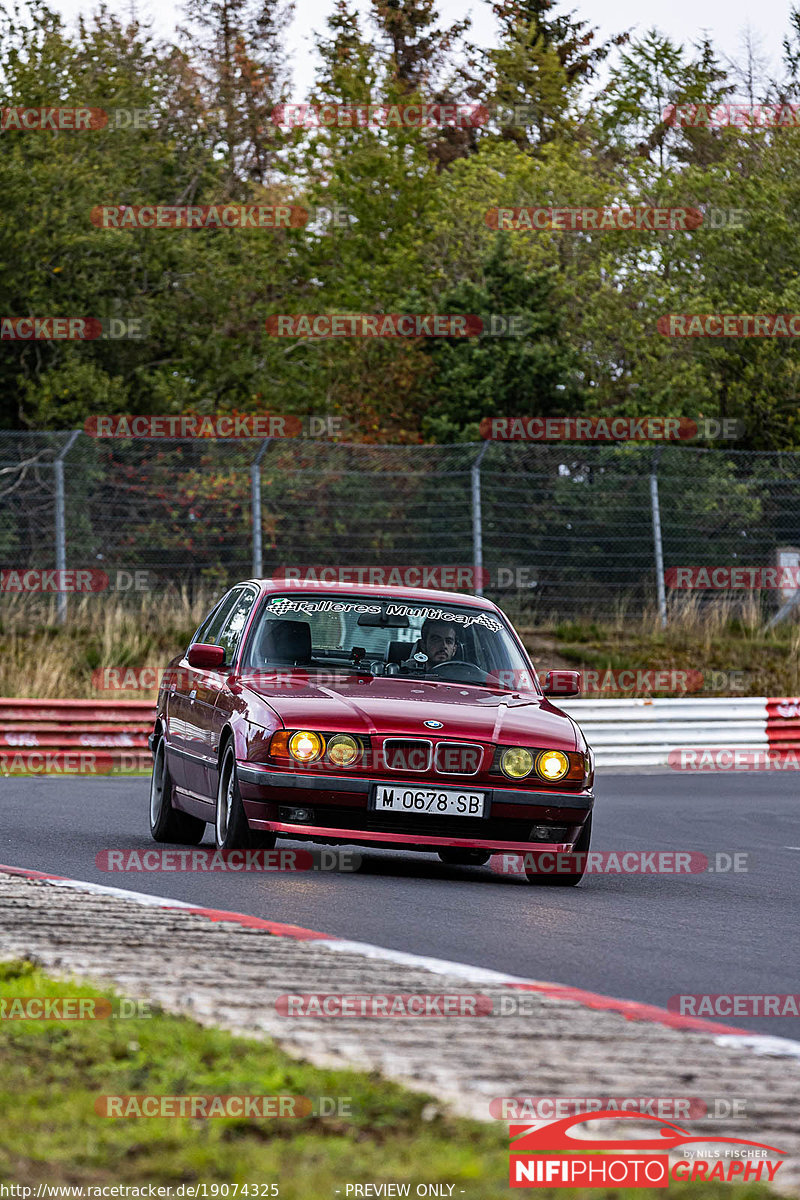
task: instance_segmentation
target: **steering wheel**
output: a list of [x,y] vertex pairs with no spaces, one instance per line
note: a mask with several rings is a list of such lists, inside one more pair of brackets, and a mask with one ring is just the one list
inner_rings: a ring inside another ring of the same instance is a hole
[[486,676],[486,672],[474,664],[465,660],[457,659],[451,659],[444,662],[433,665],[429,670],[436,673],[441,672],[443,669],[453,667],[466,668],[467,675],[466,679],[460,672],[456,675],[456,681],[484,683]]

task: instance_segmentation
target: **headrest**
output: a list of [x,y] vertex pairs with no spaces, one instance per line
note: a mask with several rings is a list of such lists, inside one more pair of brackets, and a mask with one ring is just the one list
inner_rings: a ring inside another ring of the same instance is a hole
[[308,664],[311,659],[312,644],[310,626],[308,622],[285,619],[276,619],[266,621],[260,641],[259,656],[265,663],[278,662],[297,664]]

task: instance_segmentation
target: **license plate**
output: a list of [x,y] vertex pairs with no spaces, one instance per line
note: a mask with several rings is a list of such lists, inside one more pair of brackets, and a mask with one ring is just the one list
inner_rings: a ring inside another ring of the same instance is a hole
[[472,790],[432,788],[392,783],[376,785],[373,798],[374,811],[389,811],[420,815],[484,817],[486,806],[485,793]]

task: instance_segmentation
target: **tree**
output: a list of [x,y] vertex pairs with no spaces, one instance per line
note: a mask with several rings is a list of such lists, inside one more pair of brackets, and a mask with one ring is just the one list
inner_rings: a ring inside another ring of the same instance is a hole
[[688,59],[684,48],[652,28],[640,39],[633,41],[597,98],[597,136],[618,163],[639,158],[651,163],[655,172],[665,172],[672,164],[689,163],[705,165],[718,160],[725,151],[720,131],[701,126],[684,128],[674,114],[677,109],[699,104],[714,109],[728,98],[734,89],[707,39],[698,46],[698,58]]
[[514,254],[507,234],[498,233],[477,277],[463,281],[440,297],[438,307],[441,312],[481,316],[485,331],[477,338],[432,340],[425,349],[435,369],[426,382],[428,404],[422,431],[438,441],[477,436],[480,420],[496,415],[537,416],[572,413],[581,406],[581,390],[577,379],[576,356],[567,343],[563,327],[563,308],[557,298],[553,271],[530,271]]
[[276,4],[263,0],[185,0],[185,11],[189,26],[181,31],[189,46],[189,53],[205,104],[207,124],[225,161],[225,192],[231,198],[248,198],[254,183],[265,185],[276,177],[277,157],[285,140],[272,114],[286,98],[288,79],[284,39],[293,11],[293,0],[281,0]]

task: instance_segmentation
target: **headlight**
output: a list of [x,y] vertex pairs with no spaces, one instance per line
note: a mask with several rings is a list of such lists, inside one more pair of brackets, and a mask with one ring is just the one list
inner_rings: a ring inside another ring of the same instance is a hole
[[505,749],[500,760],[501,770],[509,777],[513,779],[520,779],[530,774],[533,769],[534,763],[533,755],[529,750],[519,747]]
[[557,781],[563,778],[569,770],[570,764],[566,754],[558,751],[544,751],[538,757],[536,763],[537,773],[547,781]]
[[353,736],[341,734],[337,734],[329,739],[327,746],[327,756],[334,765],[341,767],[350,766],[360,758],[362,753],[362,746]]
[[291,736],[288,743],[289,752],[297,762],[307,763],[313,762],[321,756],[325,748],[324,740],[318,733],[305,731],[298,731]]

